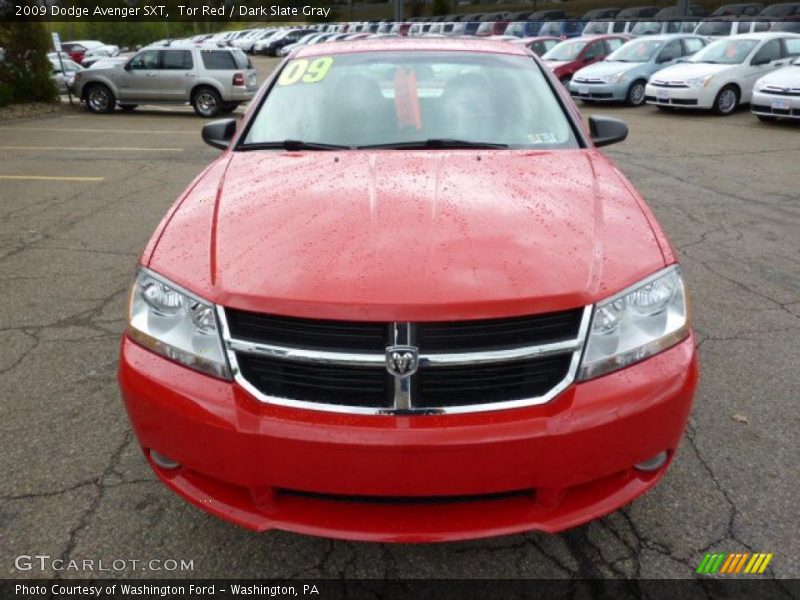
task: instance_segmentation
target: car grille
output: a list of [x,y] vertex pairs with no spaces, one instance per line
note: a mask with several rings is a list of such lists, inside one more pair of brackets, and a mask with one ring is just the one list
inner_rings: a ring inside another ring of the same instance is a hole
[[689,86],[682,82],[676,81],[678,82],[672,82],[659,80],[655,80],[650,83],[655,87],[668,88],[688,88]]
[[[577,366],[590,312],[589,308],[510,318],[441,322],[402,323],[319,320],[273,315],[228,308],[220,310],[226,346],[237,380],[260,400],[271,403],[330,411],[379,414],[410,412],[433,413],[489,410],[544,403],[570,384]],[[392,346],[412,347],[418,356],[416,372],[400,375],[387,370],[387,349]],[[398,405],[398,385],[402,382],[409,399],[408,404]]]
[[762,93],[771,95],[786,96],[795,97],[800,96],[800,88],[785,88],[767,87],[760,90],[758,90]]

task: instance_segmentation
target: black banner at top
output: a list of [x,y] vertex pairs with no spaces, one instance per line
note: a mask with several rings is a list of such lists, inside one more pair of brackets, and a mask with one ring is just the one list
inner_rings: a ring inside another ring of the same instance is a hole
[[[340,0],[0,0],[0,21],[89,22],[160,22],[164,21],[183,22],[325,22],[336,20],[348,14],[348,5]],[[389,16],[391,4],[382,4]]]

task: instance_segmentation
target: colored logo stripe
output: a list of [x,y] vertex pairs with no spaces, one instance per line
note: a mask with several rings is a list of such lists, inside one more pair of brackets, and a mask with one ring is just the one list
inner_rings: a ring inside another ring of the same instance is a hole
[[753,554],[747,553],[706,553],[696,571],[699,574],[737,574],[743,572],[746,574],[759,574],[764,573],[773,556],[773,553],[757,553]]

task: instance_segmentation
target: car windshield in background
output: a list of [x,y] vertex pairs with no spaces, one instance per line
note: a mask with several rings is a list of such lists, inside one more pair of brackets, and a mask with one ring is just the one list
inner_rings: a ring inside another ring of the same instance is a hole
[[546,60],[563,61],[571,61],[576,59],[588,42],[583,41],[576,41],[572,42],[562,42],[544,55],[542,58]]
[[286,64],[256,115],[240,149],[278,147],[302,149],[311,145],[343,147],[454,148],[474,146],[547,149],[579,147],[572,128],[548,81],[530,57],[483,53],[445,52],[387,52],[362,52],[295,59]]
[[583,31],[583,35],[598,34],[602,34],[607,32],[608,28],[608,24],[605,22],[591,22],[586,25]]
[[657,34],[661,32],[662,26],[662,22],[646,22],[642,22],[636,23],[631,31],[632,35],[644,35]]
[[729,22],[712,21],[701,23],[695,31],[696,34],[706,36],[726,36],[730,34],[731,30],[731,23]]
[[741,40],[731,39],[724,39],[713,42],[706,47],[695,54],[690,60],[690,62],[721,64],[739,64],[743,62],[755,47],[759,41],[752,39],[745,39]]
[[607,57],[606,61],[617,62],[622,62],[641,63],[648,62],[664,43],[660,40],[651,40],[643,39],[629,42]]

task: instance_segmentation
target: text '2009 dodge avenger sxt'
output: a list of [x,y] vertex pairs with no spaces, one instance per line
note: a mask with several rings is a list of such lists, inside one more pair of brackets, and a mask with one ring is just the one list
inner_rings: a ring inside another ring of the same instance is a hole
[[222,120],[204,127],[204,140],[226,150],[190,185],[158,227],[141,258],[130,297],[129,321],[121,346],[119,382],[133,428],[154,472],[168,487],[209,513],[254,530],[280,529],[337,538],[406,542],[465,539],[532,530],[559,531],[612,512],[649,489],[664,473],[682,436],[697,383],[698,369],[684,281],[673,250],[647,206],[628,181],[595,147],[624,139],[628,129],[620,121],[595,117],[586,129],[566,92],[527,48],[490,41],[378,40],[306,47],[288,58],[257,95],[242,122]]

